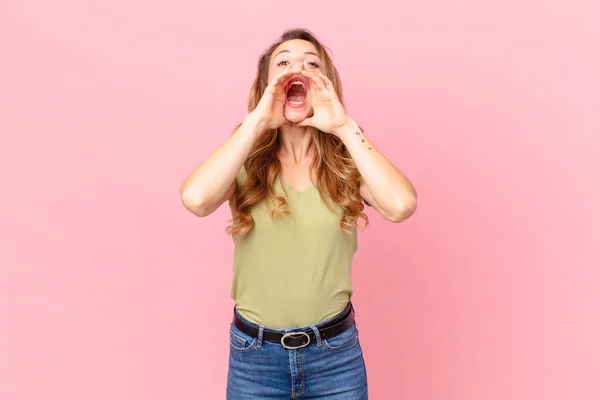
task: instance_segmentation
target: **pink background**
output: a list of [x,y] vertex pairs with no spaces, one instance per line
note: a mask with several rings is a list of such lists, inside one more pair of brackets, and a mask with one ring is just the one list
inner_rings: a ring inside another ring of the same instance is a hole
[[600,258],[598,254],[600,125],[600,7],[598,1],[434,1],[403,3],[388,1],[239,1],[233,2],[108,0],[100,1],[61,1],[3,0],[0,6],[0,172],[2,181],[0,247],[0,396],[2,400],[87,400],[224,399],[227,363],[232,243],[225,233],[229,211],[226,206],[202,221],[183,209],[178,189],[185,175],[229,136],[231,128],[243,118],[258,55],[287,27],[308,27],[331,47],[344,83],[348,111],[366,130],[368,136],[414,182],[420,198],[417,213],[405,223],[393,225],[369,210],[373,225],[361,234],[354,272],[355,300],[372,399],[517,400],[600,399]]

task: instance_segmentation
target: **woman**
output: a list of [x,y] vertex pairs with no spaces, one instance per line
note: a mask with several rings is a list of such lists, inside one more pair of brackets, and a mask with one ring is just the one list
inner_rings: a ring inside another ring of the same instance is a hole
[[359,217],[367,223],[363,202],[371,206],[389,221],[400,222],[412,215],[416,207],[416,193],[409,180],[382,155],[342,106],[340,79],[326,48],[309,31],[298,29],[287,32],[260,57],[257,76],[251,90],[247,116],[225,143],[200,164],[185,180],[180,191],[184,206],[199,217],[208,216],[228,199],[233,218],[228,230],[235,242],[233,279],[231,295],[235,303],[230,331],[230,348],[227,399],[304,399],[313,398],[355,400],[367,399],[367,376],[352,305],[351,263],[357,244],[356,229]]

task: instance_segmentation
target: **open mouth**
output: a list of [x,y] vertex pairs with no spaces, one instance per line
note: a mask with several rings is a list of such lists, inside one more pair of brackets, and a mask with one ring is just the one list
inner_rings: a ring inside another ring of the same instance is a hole
[[307,99],[308,87],[308,82],[300,77],[296,77],[289,81],[286,87],[286,92],[287,104],[291,107],[297,107],[295,108],[303,107],[306,103]]

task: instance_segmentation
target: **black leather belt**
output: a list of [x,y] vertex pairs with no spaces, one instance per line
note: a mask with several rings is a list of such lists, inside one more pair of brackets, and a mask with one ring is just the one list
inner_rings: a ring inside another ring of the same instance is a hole
[[[314,331],[310,329],[303,331],[297,331],[285,333],[264,328],[263,331],[263,340],[271,342],[281,343],[286,349],[295,349],[305,347],[312,342],[316,342],[316,337]],[[321,326],[317,327],[321,339],[328,339],[336,336],[343,332],[351,326],[355,319],[355,313],[352,303],[349,301],[345,308],[332,320]],[[243,332],[258,339],[259,329],[244,322],[236,315],[234,307],[234,313],[233,322],[235,326]]]

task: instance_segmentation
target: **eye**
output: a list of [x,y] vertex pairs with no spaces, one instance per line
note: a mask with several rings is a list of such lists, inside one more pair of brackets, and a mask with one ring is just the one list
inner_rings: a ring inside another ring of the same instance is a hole
[[283,60],[279,62],[278,61],[277,66],[283,66],[289,64],[289,62],[285,60]]
[[309,64],[309,65],[314,68],[319,68],[319,64],[317,62],[311,61],[307,63]]

